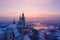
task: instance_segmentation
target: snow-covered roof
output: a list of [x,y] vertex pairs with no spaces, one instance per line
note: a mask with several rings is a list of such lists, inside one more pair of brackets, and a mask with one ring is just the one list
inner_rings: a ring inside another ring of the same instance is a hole
[[60,40],[60,37],[57,37],[58,40]]
[[47,35],[51,34],[51,32],[47,31],[46,32]]
[[56,36],[60,37],[60,31],[57,31],[53,34]]
[[13,32],[12,28],[10,27],[6,27],[5,29],[4,27],[5,33],[9,33]]
[[17,25],[16,24],[12,24],[7,27],[11,27],[13,30],[15,36],[16,36],[20,35],[19,30],[18,32]]
[[25,35],[23,40],[32,40],[27,36],[29,35]]
[[5,33],[0,27],[0,34],[4,34]]
[[55,27],[51,25],[50,26],[49,24],[48,29],[54,29]]

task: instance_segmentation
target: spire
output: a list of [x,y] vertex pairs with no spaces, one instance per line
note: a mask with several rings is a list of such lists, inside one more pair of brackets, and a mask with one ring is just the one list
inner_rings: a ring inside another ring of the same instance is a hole
[[15,19],[13,20],[13,24],[16,24]]
[[24,17],[24,13],[22,13],[22,17]]
[[23,16],[20,16],[20,18],[18,24],[24,26],[25,28],[25,20],[24,13],[20,14]]

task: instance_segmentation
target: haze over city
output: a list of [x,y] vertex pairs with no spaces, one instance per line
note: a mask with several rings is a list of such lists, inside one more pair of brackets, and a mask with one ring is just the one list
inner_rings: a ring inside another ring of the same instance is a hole
[[60,0],[0,0],[0,40],[60,40]]

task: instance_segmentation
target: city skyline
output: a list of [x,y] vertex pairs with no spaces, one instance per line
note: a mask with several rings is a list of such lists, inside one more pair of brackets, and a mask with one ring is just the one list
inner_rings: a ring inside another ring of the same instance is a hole
[[0,0],[0,40],[60,40],[60,0]]

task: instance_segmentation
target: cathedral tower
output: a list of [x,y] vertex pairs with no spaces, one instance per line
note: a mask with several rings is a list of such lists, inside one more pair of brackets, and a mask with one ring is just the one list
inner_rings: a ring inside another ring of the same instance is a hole
[[18,24],[21,28],[22,26],[25,27],[25,17],[23,12],[21,17],[20,15],[20,18]]

